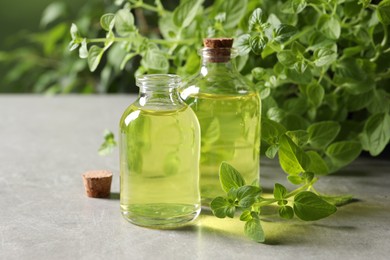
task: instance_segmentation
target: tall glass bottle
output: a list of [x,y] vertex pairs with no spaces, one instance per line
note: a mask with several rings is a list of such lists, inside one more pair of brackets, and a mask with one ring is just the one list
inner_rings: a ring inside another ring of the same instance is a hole
[[233,39],[229,38],[204,39],[205,48],[200,50],[202,61],[199,73],[184,84],[180,91],[180,95],[191,107],[197,115],[201,129],[200,185],[201,189],[202,204],[207,205],[214,197],[223,195],[219,180],[219,165],[224,161],[236,168],[243,176],[248,184],[259,179],[260,122],[261,110],[260,99],[257,92],[253,90],[249,81],[239,74],[232,59],[234,52],[232,48]]
[[175,75],[168,75],[156,74],[141,76],[136,79],[137,84],[140,88],[139,98],[126,109],[120,121],[120,202],[122,215],[132,223],[143,226],[159,228],[168,228],[180,226],[196,218],[200,211],[199,177],[200,131],[198,120],[192,109],[180,99],[177,88],[181,78]]

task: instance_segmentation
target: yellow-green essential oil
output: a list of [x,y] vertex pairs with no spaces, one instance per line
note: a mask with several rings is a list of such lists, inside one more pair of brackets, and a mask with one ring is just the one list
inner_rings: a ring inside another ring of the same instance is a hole
[[[180,226],[196,218],[200,211],[199,176],[199,166],[200,142],[199,123],[192,109],[180,101],[174,103],[164,98],[165,94],[158,94],[152,93],[151,96],[141,96],[140,100],[127,109],[120,120],[120,160],[121,164],[120,201],[122,215],[131,222],[138,225],[157,228],[170,228]],[[169,93],[170,98],[176,99],[176,94]]]
[[212,199],[218,196],[223,196],[224,193],[220,185],[218,172],[220,163],[224,161],[235,167],[242,175],[248,184],[259,179],[260,119],[259,99],[256,93],[251,93],[244,95],[238,95],[234,96],[218,94],[198,94],[190,98],[191,106],[198,118],[201,128],[201,148],[200,171],[201,174],[200,183],[202,199],[206,204]]

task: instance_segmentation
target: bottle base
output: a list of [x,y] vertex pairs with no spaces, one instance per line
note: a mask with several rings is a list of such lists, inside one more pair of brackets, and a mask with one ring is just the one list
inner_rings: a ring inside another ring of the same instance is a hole
[[136,205],[127,205],[125,206],[121,205],[121,211],[122,215],[125,219],[131,223],[136,225],[150,228],[161,229],[171,229],[183,226],[196,219],[200,213],[201,209],[200,205],[182,204],[140,204]]

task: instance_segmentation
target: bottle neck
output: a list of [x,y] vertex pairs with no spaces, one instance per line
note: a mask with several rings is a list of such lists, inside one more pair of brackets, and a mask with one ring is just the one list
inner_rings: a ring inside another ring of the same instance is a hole
[[217,49],[216,49],[205,48],[200,50],[199,54],[201,55],[201,73],[203,74],[208,71],[213,70],[219,71],[222,72],[232,73],[236,72],[236,69],[234,60],[232,59],[234,54],[233,50],[229,48]]
[[179,95],[177,88],[158,88],[144,87],[140,87],[139,96],[139,102],[141,106],[169,106],[169,107],[173,106],[182,105],[182,102]]
[[173,109],[178,106],[184,105],[179,96],[178,89],[177,89],[181,81],[180,77],[176,75],[168,74],[150,74],[137,77],[135,82],[140,89],[139,94],[139,102],[140,106],[146,106],[154,110],[163,107]]

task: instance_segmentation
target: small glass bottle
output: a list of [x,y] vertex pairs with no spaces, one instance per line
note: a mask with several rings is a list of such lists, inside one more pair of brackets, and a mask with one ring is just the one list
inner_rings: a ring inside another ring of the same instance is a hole
[[207,206],[212,199],[224,194],[219,181],[219,169],[221,162],[225,161],[233,166],[241,173],[248,184],[259,180],[260,125],[261,107],[260,98],[257,92],[251,87],[251,83],[238,72],[232,59],[236,51],[232,48],[233,38],[216,38],[214,39],[204,39],[204,48],[200,50],[202,61],[199,73],[188,80],[180,90],[180,95],[191,107],[197,115],[201,129],[200,185],[201,189],[202,204]]
[[200,213],[199,176],[200,130],[198,121],[192,109],[181,100],[177,88],[181,81],[177,75],[154,74],[141,76],[136,78],[136,83],[140,90],[139,98],[126,109],[120,121],[120,202],[122,215],[129,221],[137,225],[156,228],[172,228],[183,225],[195,219]]

